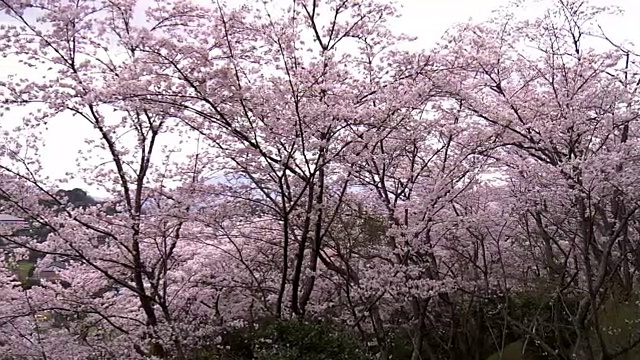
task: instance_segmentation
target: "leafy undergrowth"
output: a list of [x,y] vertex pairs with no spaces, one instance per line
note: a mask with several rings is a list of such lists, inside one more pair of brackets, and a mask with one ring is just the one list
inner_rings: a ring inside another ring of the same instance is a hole
[[508,344],[502,352],[502,358],[500,352],[498,352],[490,356],[487,360],[532,360],[530,356],[522,353],[523,340],[519,340],[510,344]]
[[[602,308],[601,313],[600,320],[603,330],[603,337],[610,350],[616,350],[616,348],[627,347],[631,342],[640,336],[640,305],[637,295],[635,298],[624,302],[616,302],[610,301]],[[615,359],[618,360],[635,360],[640,359],[640,346],[636,346],[625,354]]]
[[[637,295],[635,298],[628,301],[621,302],[612,300],[606,303],[600,311],[600,315],[599,319],[603,330],[603,337],[609,351],[628,346],[630,342],[640,337],[640,302]],[[519,340],[506,346],[501,357],[498,351],[486,359],[489,360],[531,360],[535,359],[531,355],[523,354],[522,351],[523,340]],[[640,346],[636,346],[628,352],[616,358],[616,360],[635,360],[640,359]]]
[[329,325],[309,322],[287,321],[280,321],[265,326],[258,330],[252,332],[238,331],[233,333],[229,336],[228,341],[220,350],[198,355],[198,360],[242,360],[246,359],[265,360],[364,360],[372,358],[367,354],[366,350],[352,334],[335,329]]
[[30,274],[35,265],[33,262],[27,261],[19,261],[17,264],[15,271],[17,272],[19,280],[24,283],[25,282],[30,278]]

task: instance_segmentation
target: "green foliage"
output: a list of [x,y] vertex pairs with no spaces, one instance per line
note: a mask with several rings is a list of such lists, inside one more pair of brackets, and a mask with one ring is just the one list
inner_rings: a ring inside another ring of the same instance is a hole
[[385,236],[386,232],[389,230],[389,226],[382,219],[372,216],[365,216],[362,225],[361,225],[365,241],[369,244],[381,245]]
[[[640,337],[640,302],[638,295],[634,294],[630,299],[621,300],[617,299],[611,299],[604,304],[599,313],[599,318],[602,331],[603,337],[609,351],[625,348]],[[616,359],[623,360],[629,360],[640,359],[640,346],[636,346],[628,352]]]
[[33,277],[33,273],[35,269],[35,263],[31,261],[25,260],[21,260],[16,263],[11,269],[17,276],[24,289],[28,289],[35,285],[39,285],[39,281]]
[[351,334],[340,331],[326,324],[292,321],[282,321],[266,327],[257,332],[254,344],[254,353],[257,359],[264,360],[350,360],[367,359],[365,351]]
[[236,360],[245,359],[268,360],[365,360],[370,359],[361,343],[352,334],[337,329],[327,324],[310,322],[293,321],[279,321],[266,325],[256,331],[238,330],[225,336],[225,345],[228,350],[216,357],[201,356],[200,359],[232,359]]
[[[605,344],[610,351],[625,347],[640,336],[640,302],[636,302],[638,297],[634,296],[630,299],[623,300],[611,298],[599,311],[599,318]],[[558,316],[557,309],[552,301],[546,300],[544,296],[536,297],[530,294],[513,299],[511,303],[512,316],[520,316],[523,320],[537,318],[539,333],[552,348],[564,350],[564,354],[568,352],[572,345],[567,341],[559,343],[553,336],[563,335],[565,339],[570,340],[575,337],[573,330],[566,324],[569,319]],[[523,340],[518,340],[505,347],[501,357],[498,351],[486,360],[515,360],[546,359],[550,357],[536,348],[533,342],[529,341],[524,356],[522,352]],[[621,360],[629,360],[640,359],[640,345],[617,358]],[[595,333],[591,333],[591,340],[595,351],[599,353],[599,347]],[[565,305],[574,306],[569,299],[565,299]],[[559,329],[564,329],[563,334],[558,334]]]
[[394,334],[390,334],[391,350],[391,355],[392,359],[410,359],[413,350],[411,341],[410,337],[403,333],[398,333]]
[[15,270],[17,274],[20,281],[23,282],[27,281],[30,277],[32,277],[35,266],[36,265],[32,262],[28,261],[18,261]]

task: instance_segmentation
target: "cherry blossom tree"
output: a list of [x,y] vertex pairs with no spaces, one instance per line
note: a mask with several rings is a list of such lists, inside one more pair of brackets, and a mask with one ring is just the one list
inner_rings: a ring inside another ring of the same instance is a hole
[[[2,210],[25,218],[41,236],[5,229],[1,239],[12,246],[0,268],[0,347],[8,358],[190,359],[235,328],[254,329],[269,321],[321,319],[339,323],[373,344],[379,359],[391,359],[395,338],[407,333],[411,359],[482,356],[504,348],[507,340],[521,337],[557,358],[611,359],[629,348],[613,349],[604,340],[598,310],[610,295],[631,295],[640,257],[635,239],[638,233],[637,77],[634,53],[603,35],[593,22],[612,9],[593,7],[582,1],[560,0],[537,19],[517,19],[513,5],[492,21],[455,27],[431,52],[399,50],[411,38],[391,32],[388,22],[399,13],[390,1],[305,0],[199,4],[194,2],[0,0],[0,7],[11,20],[0,27],[0,52],[44,76],[24,72],[0,83],[0,97],[9,114],[22,107],[26,114],[16,129],[4,132],[0,155],[0,198]],[[69,174],[109,193],[108,200],[77,207],[44,171],[39,157],[46,148],[46,127],[59,120],[86,129],[87,141],[77,160],[77,172]],[[512,302],[534,291],[566,307],[572,330],[569,349],[542,333],[539,317],[514,316]],[[11,269],[29,254],[37,254],[36,272],[57,265],[56,276],[29,288],[21,286]],[[588,40],[607,43],[611,51],[595,51]],[[499,316],[480,308],[493,302]]]
[[536,20],[518,20],[510,13],[494,25],[462,26],[443,45],[442,67],[448,69],[446,81],[441,82],[471,115],[483,120],[487,127],[501,133],[501,150],[498,156],[511,198],[519,202],[520,210],[514,209],[520,218],[522,230],[521,241],[530,241],[532,254],[539,259],[538,272],[550,282],[548,290],[560,297],[581,293],[577,307],[569,311],[577,336],[572,352],[586,358],[609,357],[626,350],[608,349],[601,332],[598,311],[608,295],[621,289],[629,293],[633,287],[630,262],[635,256],[630,240],[635,235],[631,225],[637,217],[637,163],[635,125],[637,119],[635,61],[630,50],[609,44],[609,51],[596,51],[593,47],[602,36],[602,30],[593,25],[597,18],[613,9],[595,7],[583,2],[560,1]]

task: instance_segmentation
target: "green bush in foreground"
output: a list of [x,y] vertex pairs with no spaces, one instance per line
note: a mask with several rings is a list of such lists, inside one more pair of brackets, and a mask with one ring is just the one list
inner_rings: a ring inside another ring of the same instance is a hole
[[256,333],[256,337],[253,344],[255,358],[262,360],[296,360],[300,359],[317,360],[364,360],[369,358],[357,340],[351,334],[340,331],[324,324],[293,321],[281,321],[268,326]]
[[225,359],[287,360],[365,360],[370,359],[361,343],[348,332],[341,331],[329,325],[320,323],[293,321],[278,321],[251,332],[240,330],[229,337],[233,340],[228,344],[229,348],[220,358]]

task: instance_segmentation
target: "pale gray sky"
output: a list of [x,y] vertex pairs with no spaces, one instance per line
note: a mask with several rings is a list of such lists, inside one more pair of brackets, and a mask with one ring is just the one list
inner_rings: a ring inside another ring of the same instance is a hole
[[[401,18],[393,21],[393,26],[396,30],[419,37],[415,47],[427,48],[432,46],[450,26],[459,22],[464,22],[471,18],[476,21],[485,19],[491,16],[493,10],[508,4],[510,0],[399,0],[403,6]],[[83,134],[91,130],[87,125],[81,125],[79,119],[65,119],[53,120],[46,133],[47,146],[42,158],[47,175],[56,178],[61,177],[68,172],[74,172],[76,158],[79,150],[86,146],[83,139]],[[603,26],[611,38],[618,40],[630,40],[636,43],[640,43],[640,23],[636,20],[640,12],[640,1],[634,0],[599,0],[599,4],[609,4],[621,6],[627,13],[622,17],[604,21]],[[0,81],[8,75],[20,71],[20,67],[13,61],[0,58]],[[0,120],[0,128],[5,129],[20,121],[21,111],[6,112]],[[98,189],[86,187],[81,180],[76,180],[64,187],[81,187],[98,196],[102,195]],[[71,132],[76,135],[70,137]]]

